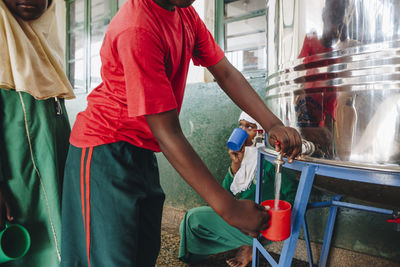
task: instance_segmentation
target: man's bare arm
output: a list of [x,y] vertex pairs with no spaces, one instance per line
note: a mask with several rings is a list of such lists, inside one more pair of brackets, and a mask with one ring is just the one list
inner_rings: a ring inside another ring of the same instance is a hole
[[226,221],[230,224],[238,228],[244,233],[256,236],[260,230],[267,227],[268,215],[266,211],[252,201],[237,200],[216,181],[211,173],[192,147],[185,137],[181,129],[176,109],[167,112],[153,115],[147,115],[146,118],[154,136],[158,142],[164,155],[172,165],[188,184]]

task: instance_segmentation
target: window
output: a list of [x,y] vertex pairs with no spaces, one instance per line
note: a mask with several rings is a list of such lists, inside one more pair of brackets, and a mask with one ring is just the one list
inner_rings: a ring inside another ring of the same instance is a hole
[[101,62],[99,52],[107,26],[114,15],[125,0],[66,0],[67,12],[67,72],[71,83],[76,93],[87,93],[101,82],[100,73]]
[[252,72],[266,70],[266,53],[265,49],[266,35],[265,29],[266,29],[266,0],[228,0],[220,1],[216,0],[216,40],[224,49],[228,60],[239,70],[243,72]]

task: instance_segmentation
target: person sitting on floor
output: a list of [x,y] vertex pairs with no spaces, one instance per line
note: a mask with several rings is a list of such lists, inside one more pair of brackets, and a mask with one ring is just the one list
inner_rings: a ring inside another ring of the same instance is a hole
[[[228,265],[237,267],[246,266],[252,259],[252,237],[244,234],[239,230],[229,225],[208,206],[201,206],[187,211],[180,225],[180,239],[179,260],[189,263],[194,263],[202,260],[213,254],[220,253],[240,247],[234,258],[226,260]],[[257,151],[259,147],[264,145],[263,141],[259,142],[261,136],[259,134],[262,129],[258,123],[246,113],[242,112],[239,118],[239,127],[243,129],[248,133],[248,137],[242,149],[238,151],[229,150],[229,154],[232,160],[232,162],[222,183],[223,187],[230,192],[237,198],[255,200],[256,183]],[[293,204],[297,189],[297,179],[298,173],[290,169],[282,168],[282,183],[280,195],[280,199],[287,201]],[[262,200],[274,199],[275,166],[266,160],[264,160],[263,167],[263,191]],[[270,243],[266,239],[265,244]]]

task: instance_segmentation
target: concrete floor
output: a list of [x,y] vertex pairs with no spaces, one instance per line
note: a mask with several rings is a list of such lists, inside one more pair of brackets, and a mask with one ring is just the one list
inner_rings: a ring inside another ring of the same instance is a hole
[[[225,262],[227,259],[232,258],[235,254],[235,250],[222,253],[215,255],[211,257],[205,261],[198,264],[190,265],[184,263],[178,260],[179,242],[180,238],[177,229],[174,227],[170,227],[167,225],[163,225],[162,232],[162,245],[159,256],[157,260],[156,267],[163,267],[167,266],[174,267],[181,267],[185,266],[198,267],[224,267],[228,266]],[[292,266],[295,267],[308,267],[308,263],[294,259]],[[270,266],[262,256],[260,266]],[[277,260],[278,255],[274,254],[270,254]],[[251,267],[251,264],[247,265]]]
[[[195,267],[224,267],[229,266],[224,262],[228,259],[234,257],[236,251],[230,251],[213,256],[200,264],[192,265],[188,265],[178,260],[179,240],[180,242],[179,231],[179,225],[186,211],[166,205],[164,206],[162,224],[162,245],[156,265],[158,267],[163,267],[167,266],[174,267],[188,266]],[[338,248],[331,247],[327,266],[338,267],[358,267],[362,266],[385,267],[400,267],[400,262],[395,262],[365,254]],[[309,267],[306,247],[304,240],[299,240],[297,244],[293,261],[291,267]],[[268,246],[268,251],[277,261],[283,245],[283,242],[274,242]],[[313,257],[314,263],[318,263],[322,245],[320,244],[312,243]],[[270,266],[262,256],[260,266]]]

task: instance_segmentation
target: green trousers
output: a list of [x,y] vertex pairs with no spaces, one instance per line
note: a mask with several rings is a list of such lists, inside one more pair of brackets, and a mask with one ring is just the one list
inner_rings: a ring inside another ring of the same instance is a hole
[[191,209],[186,213],[184,218],[181,223],[179,231],[181,236],[179,255],[179,259],[185,262],[192,263],[205,259],[207,256],[234,249],[244,245],[252,245],[253,241],[252,237],[244,234],[236,228],[231,226],[227,223],[208,206],[204,206]]
[[[29,231],[31,238],[31,246],[28,252],[23,258],[3,264],[0,266],[15,267],[38,267],[49,266],[54,267],[60,265],[61,217],[61,187],[65,161],[67,156],[70,128],[63,100],[57,103],[54,98],[46,100],[35,100],[31,95],[10,90],[0,89],[0,179],[10,192],[11,208],[15,223],[21,224]],[[56,108],[61,108],[63,114],[57,114]]]
[[78,148],[71,145],[68,154],[63,191],[62,222],[62,267],[141,267],[154,266],[160,249],[162,208],[165,196],[159,182],[159,176],[156,158],[152,151],[136,147],[126,142],[118,142],[109,144],[86,148]]

